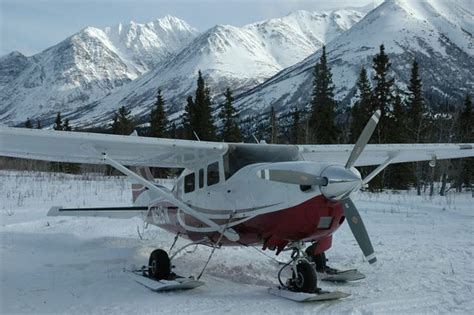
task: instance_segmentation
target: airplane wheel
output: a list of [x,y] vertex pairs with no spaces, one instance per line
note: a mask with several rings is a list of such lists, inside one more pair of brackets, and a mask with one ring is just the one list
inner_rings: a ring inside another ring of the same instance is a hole
[[297,272],[296,276],[293,272],[293,283],[295,291],[299,292],[310,293],[314,293],[317,288],[317,278],[316,273],[314,267],[310,263],[305,261],[302,261],[296,265]]
[[170,260],[167,253],[163,250],[159,249],[155,249],[151,254],[149,260],[149,267],[148,271],[149,277],[154,278],[158,280],[165,279],[169,279],[171,270],[170,265]]

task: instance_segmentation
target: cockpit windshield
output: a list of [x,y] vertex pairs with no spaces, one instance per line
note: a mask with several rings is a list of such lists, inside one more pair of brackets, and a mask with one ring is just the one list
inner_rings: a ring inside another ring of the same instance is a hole
[[225,179],[228,179],[239,170],[247,165],[268,162],[274,162],[295,161],[299,160],[299,152],[297,146],[264,146],[244,144],[229,144],[228,150],[224,157],[224,165]]

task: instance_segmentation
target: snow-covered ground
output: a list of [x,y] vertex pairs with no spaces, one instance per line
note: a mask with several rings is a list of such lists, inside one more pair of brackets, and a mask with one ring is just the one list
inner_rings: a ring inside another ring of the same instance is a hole
[[[174,237],[155,227],[147,227],[142,241],[138,236],[137,229],[142,232],[144,227],[140,219],[120,220],[92,218],[57,218],[45,217],[51,205],[61,205],[70,207],[87,206],[131,205],[131,189],[127,179],[0,171],[0,314],[29,313],[35,314],[64,313],[88,314],[107,313],[136,314],[159,313],[247,313],[351,313],[355,314],[378,313],[474,313],[474,214],[473,199],[470,194],[450,194],[446,197],[417,196],[406,192],[388,192],[379,194],[361,193],[353,198],[360,208],[379,260],[373,267],[364,262],[360,251],[346,224],[335,235],[333,247],[327,254],[332,265],[339,268],[357,268],[367,275],[366,280],[345,284],[319,283],[322,288],[352,293],[350,297],[339,301],[299,304],[269,295],[265,288],[276,283],[277,265],[272,259],[259,253],[255,248],[227,248],[217,251],[202,279],[207,285],[194,290],[171,293],[154,293],[132,281],[122,269],[144,264],[153,248],[168,249]],[[177,258],[175,265],[180,273],[186,275],[198,275],[209,253],[209,248],[198,248],[193,254],[189,253]],[[274,257],[271,251],[265,254]],[[186,243],[182,239],[178,245]]]

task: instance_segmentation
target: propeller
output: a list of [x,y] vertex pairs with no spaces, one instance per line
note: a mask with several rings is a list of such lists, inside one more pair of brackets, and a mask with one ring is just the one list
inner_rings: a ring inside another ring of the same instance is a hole
[[[357,208],[349,196],[350,192],[342,202],[344,213],[350,228],[357,242],[368,262],[371,264],[375,263],[377,259],[375,255],[374,250],[363,221]],[[378,109],[372,116],[359,137],[353,149],[345,166],[347,170],[351,169],[363,151],[370,139],[379,121],[381,113]]]
[[344,209],[344,214],[351,230],[357,242],[368,262],[371,264],[376,263],[377,259],[375,255],[374,250],[362,219],[354,203],[349,197],[341,201]]
[[312,168],[311,162],[293,162],[279,163],[267,169],[263,169],[257,172],[258,176],[263,179],[291,184],[314,186],[319,186],[322,193],[326,198],[333,200],[341,200],[344,211],[344,214],[347,219],[350,228],[364,255],[370,264],[376,262],[374,250],[364,224],[357,208],[349,196],[353,192],[361,188],[362,183],[366,183],[370,178],[363,181],[360,174],[354,167],[355,163],[362,153],[370,139],[380,119],[381,113],[378,109],[372,116],[366,125],[358,139],[345,165],[331,165],[320,171],[320,176],[310,172]]

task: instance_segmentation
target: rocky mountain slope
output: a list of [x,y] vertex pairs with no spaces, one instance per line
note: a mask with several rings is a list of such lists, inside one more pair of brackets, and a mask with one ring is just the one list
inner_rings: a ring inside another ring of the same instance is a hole
[[[411,62],[416,58],[420,65],[425,92],[437,97],[461,97],[468,91],[472,92],[474,85],[474,43],[473,39],[474,29],[472,6],[469,1],[457,0],[452,1],[432,0],[421,1],[403,0],[388,0],[368,14],[357,24],[327,45],[328,58],[336,88],[336,95],[342,106],[350,103],[355,91],[355,83],[362,67],[371,68],[373,56],[378,52],[380,44],[384,44],[392,65],[392,75],[398,82],[398,87],[404,90],[409,79]],[[314,66],[320,58],[319,51],[301,62],[282,71],[262,84],[238,97],[236,104],[244,114],[268,112],[270,104],[280,111],[286,111],[296,105],[302,107],[307,106],[310,100]]]
[[[177,113],[183,109],[186,96],[194,91],[198,69],[202,71],[214,95],[222,93],[227,86],[236,91],[247,90],[257,85],[287,67],[305,58],[316,51],[325,43],[337,37],[362,18],[363,14],[356,10],[338,10],[329,12],[316,12],[298,11],[283,17],[255,23],[241,27],[218,25],[197,37],[176,54],[163,54],[162,63],[157,63],[150,59],[158,53],[141,50],[134,54],[136,47],[147,47],[145,40],[141,40],[139,46],[134,43],[145,30],[153,28],[142,26],[141,32],[132,32],[134,24],[129,25],[126,31],[124,26],[97,32],[96,36],[106,38],[108,44],[97,50],[103,52],[112,46],[121,58],[97,59],[104,56],[94,55],[95,64],[81,69],[96,72],[106,65],[106,73],[102,74],[100,82],[77,82],[76,92],[81,99],[71,97],[66,105],[63,100],[57,101],[53,91],[36,99],[47,98],[51,106],[46,111],[26,96],[19,100],[16,98],[14,89],[9,88],[10,94],[0,99],[0,121],[21,122],[28,116],[50,117],[59,110],[68,115],[78,124],[84,125],[101,124],[111,118],[112,114],[119,106],[124,105],[132,109],[135,115],[142,116],[148,113],[158,88],[162,89],[168,102],[170,113]],[[118,89],[116,88],[132,80],[153,64],[159,64],[156,68]],[[165,46],[173,51],[178,50],[174,40],[170,40]],[[52,58],[61,53],[56,50],[50,53]],[[120,34],[131,34],[135,36],[130,39]],[[70,78],[71,74],[61,70],[65,77]],[[118,72],[111,76],[115,81],[109,79],[110,72]],[[116,89],[101,99],[100,95],[108,94],[112,89]],[[20,108],[28,108],[28,112],[22,112]],[[96,40],[95,45],[101,45],[102,41]],[[167,38],[158,32],[159,38]],[[35,69],[34,74],[42,72]],[[8,104],[20,104],[13,107]],[[60,81],[59,86],[66,84]]]
[[240,28],[228,25],[217,25],[196,38],[178,54],[148,73],[99,101],[84,107],[82,111],[73,114],[73,118],[79,121],[81,125],[94,126],[110,118],[119,105],[124,105],[132,109],[132,114],[140,118],[148,114],[158,88],[162,89],[168,103],[168,112],[177,117],[184,107],[186,96],[193,93],[196,85],[197,72],[201,69],[213,96],[220,96],[228,86],[235,92],[244,91],[254,87],[285,68],[292,65],[318,50],[325,43],[337,37],[362,18],[363,13],[353,10],[338,10],[330,12],[316,12],[298,11],[284,17],[251,24]]
[[129,82],[171,56],[197,36],[199,32],[180,19],[168,16],[146,24],[131,23],[103,29],[87,27],[56,45],[34,56],[27,57],[15,52],[0,58],[0,121],[14,123],[22,122],[28,117],[45,119],[53,117],[57,111],[69,112],[105,96],[112,90]]

